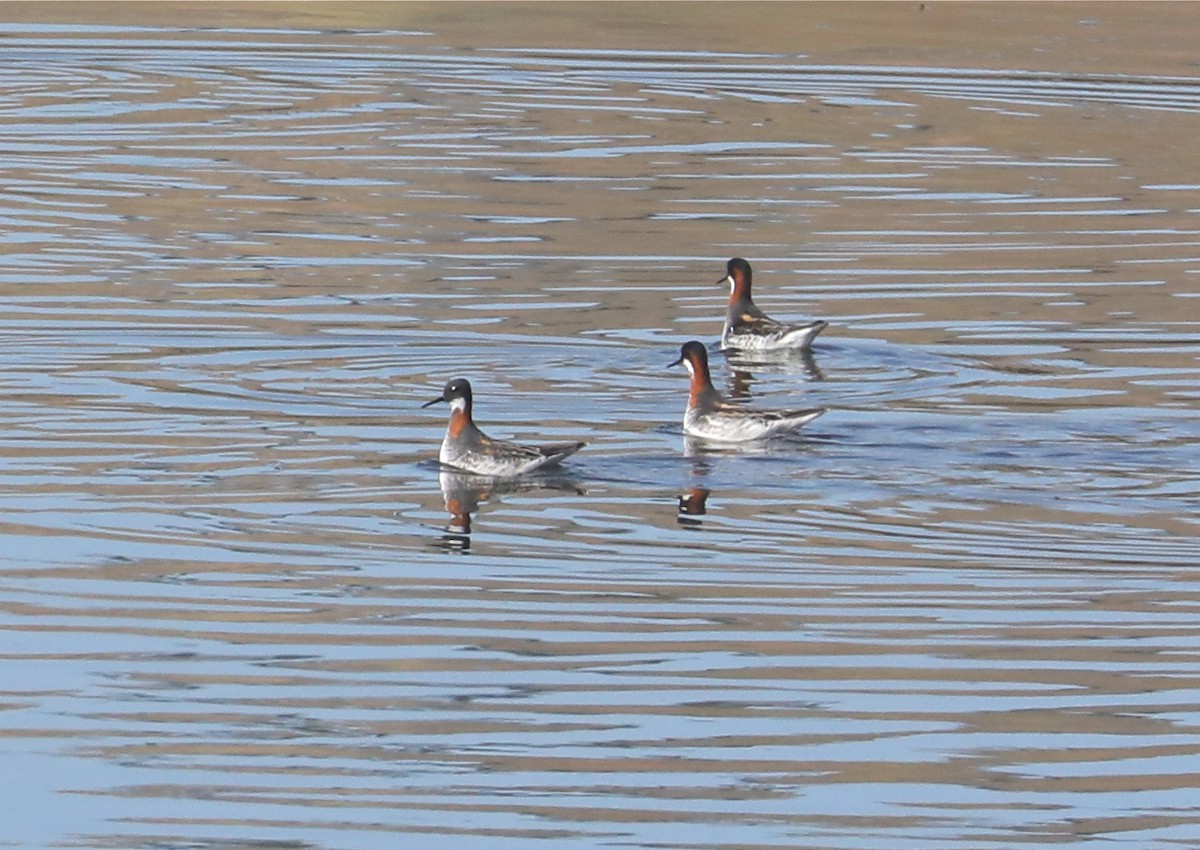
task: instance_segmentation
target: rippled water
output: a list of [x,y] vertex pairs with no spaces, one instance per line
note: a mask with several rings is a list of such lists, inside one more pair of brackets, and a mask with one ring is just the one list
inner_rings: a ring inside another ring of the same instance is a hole
[[[339,20],[314,7],[129,7],[15,8],[0,31],[0,149],[3,166],[0,641],[0,747],[10,780],[3,847],[394,847],[439,835],[457,846],[923,848],[1192,845],[1200,839],[1196,800],[1200,681],[1197,374],[1200,185],[1194,169],[1200,71],[1180,41],[1193,13],[1181,6],[1042,8],[997,43],[1004,7],[891,7],[779,6],[777,27],[711,6],[343,6]],[[739,254],[754,262],[758,303],[780,317],[829,319],[812,359],[713,362],[719,386],[754,405],[829,407],[801,437],[738,453],[689,444],[679,432],[687,378],[666,368],[683,340],[719,336],[725,259]],[[590,441],[559,473],[491,487],[437,470],[445,408],[420,409],[454,375],[472,379],[480,424],[499,436]]]

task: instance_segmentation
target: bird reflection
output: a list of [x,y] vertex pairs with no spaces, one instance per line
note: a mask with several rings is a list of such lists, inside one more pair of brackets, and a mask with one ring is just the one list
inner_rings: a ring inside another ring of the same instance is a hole
[[763,370],[780,373],[802,375],[806,380],[815,381],[823,380],[824,376],[811,351],[783,351],[773,352],[728,350],[726,359],[730,369],[728,397],[745,401],[751,397],[751,388],[755,379],[753,370]]
[[471,520],[471,514],[478,510],[479,505],[490,497],[495,480],[470,474],[443,471],[438,475],[446,509],[451,517],[440,540],[439,546],[449,551],[470,551]]
[[682,527],[699,527],[703,522],[698,518],[707,514],[707,500],[711,492],[708,488],[701,486],[694,486],[685,493],[679,495],[677,521]]
[[[711,493],[710,489],[702,483],[709,479],[713,465],[704,453],[695,453],[690,455],[691,478],[693,482],[687,491],[678,495],[677,510],[677,523],[684,528],[699,528],[702,524],[702,517],[707,514],[707,500]],[[693,438],[685,437],[685,442]]]
[[471,547],[472,517],[481,507],[495,495],[544,489],[564,490],[579,493],[583,492],[575,481],[562,475],[533,475],[515,478],[500,478],[442,469],[439,474],[439,481],[449,519],[440,538],[434,545],[449,552],[469,552]]
[[683,457],[695,460],[708,456],[731,455],[750,455],[767,454],[771,452],[778,438],[773,441],[768,439],[731,443],[712,441],[684,434],[683,441]]

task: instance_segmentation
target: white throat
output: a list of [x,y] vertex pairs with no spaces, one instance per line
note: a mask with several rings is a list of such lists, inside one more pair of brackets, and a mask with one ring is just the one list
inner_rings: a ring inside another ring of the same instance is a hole
[[726,279],[729,285],[730,289],[730,294],[732,295],[736,286],[736,282],[733,275],[728,275]]
[[461,397],[452,398],[449,403],[452,410],[460,412],[465,411],[466,407],[466,399]]

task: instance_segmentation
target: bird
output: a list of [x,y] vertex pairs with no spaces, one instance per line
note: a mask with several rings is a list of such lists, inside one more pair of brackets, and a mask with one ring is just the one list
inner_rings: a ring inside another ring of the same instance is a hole
[[803,325],[789,325],[771,318],[755,305],[751,297],[752,279],[751,265],[744,259],[736,257],[727,261],[727,275],[717,283],[727,283],[731,290],[721,340],[721,348],[761,351],[809,350],[816,336],[828,326],[828,321],[819,320]]
[[690,393],[683,420],[683,432],[687,435],[713,441],[731,443],[759,440],[796,430],[824,413],[824,408],[778,411],[755,410],[727,401],[713,385],[709,371],[707,351],[701,342],[692,339],[681,346],[679,359],[671,363],[670,368],[683,363],[691,375]]
[[584,446],[585,442],[568,442],[540,445],[527,445],[490,438],[477,427],[472,418],[472,388],[466,378],[454,378],[446,383],[441,395],[423,405],[423,409],[439,402],[449,402],[451,411],[447,430],[440,448],[439,461],[445,466],[481,475],[500,477],[516,476],[558,463]]

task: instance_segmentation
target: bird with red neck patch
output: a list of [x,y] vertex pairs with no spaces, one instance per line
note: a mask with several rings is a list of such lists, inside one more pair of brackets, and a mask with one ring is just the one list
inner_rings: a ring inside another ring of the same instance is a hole
[[771,318],[755,305],[752,299],[752,268],[744,258],[736,257],[728,260],[726,276],[717,282],[728,284],[731,290],[721,341],[721,349],[736,349],[750,351],[805,351],[810,349],[814,339],[829,324],[822,319],[803,325],[786,324]]
[[427,407],[440,402],[448,402],[451,408],[449,423],[439,453],[439,460],[444,466],[481,475],[500,477],[516,476],[558,463],[584,446],[585,442],[569,442],[539,445],[526,445],[492,438],[483,433],[473,421],[471,384],[465,378],[456,378],[446,383],[442,395],[421,406]]
[[727,401],[713,385],[709,369],[707,351],[701,342],[693,340],[682,344],[679,358],[669,366],[685,365],[691,376],[690,391],[683,421],[683,431],[686,435],[717,442],[734,443],[760,440],[794,431],[823,414],[825,408],[815,408],[779,411],[755,410]]

